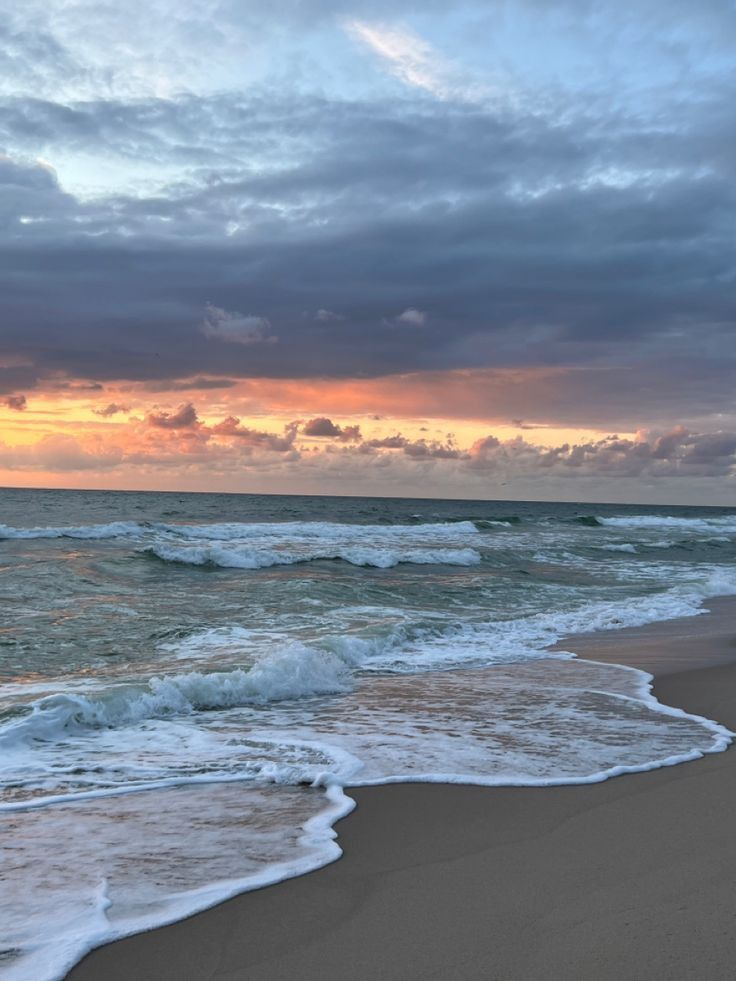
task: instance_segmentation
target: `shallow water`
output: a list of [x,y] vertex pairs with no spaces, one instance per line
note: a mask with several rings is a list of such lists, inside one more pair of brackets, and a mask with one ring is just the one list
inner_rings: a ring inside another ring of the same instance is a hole
[[512,503],[0,490],[0,822],[3,826],[0,962],[5,976],[24,979],[59,978],[91,945],[176,918],[233,894],[332,861],[339,853],[330,824],[352,805],[341,788],[401,779],[525,785],[585,782],[683,760],[726,747],[729,735],[717,725],[657,705],[641,672],[547,655],[544,648],[566,634],[699,614],[704,597],[736,593],[736,510]]

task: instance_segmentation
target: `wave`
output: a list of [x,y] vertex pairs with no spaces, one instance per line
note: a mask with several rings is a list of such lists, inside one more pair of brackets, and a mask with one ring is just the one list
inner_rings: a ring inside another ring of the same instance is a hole
[[145,523],[130,521],[117,521],[109,523],[90,525],[63,527],[45,527],[19,528],[0,524],[0,540],[16,540],[51,539],[65,538],[96,540],[121,537],[141,536],[149,526]]
[[[524,618],[469,625],[450,620],[446,622],[405,624],[374,636],[344,635],[323,637],[320,647],[292,642],[259,658],[251,666],[216,672],[194,671],[152,678],[139,685],[117,686],[92,695],[71,692],[50,695],[31,703],[31,712],[8,720],[0,730],[0,748],[60,739],[85,730],[129,726],[147,720],[253,705],[260,705],[352,691],[356,670],[411,674],[437,669],[519,663],[551,657],[548,648],[565,636],[634,626],[705,613],[701,602],[708,597],[736,594],[736,569],[715,569],[700,583],[685,583],[662,592],[623,601],[595,601],[565,612],[535,614]],[[206,630],[181,642],[190,657],[194,654],[204,658],[225,648],[241,661],[253,656],[249,632],[236,626]]]
[[701,547],[718,548],[733,545],[733,538],[724,535],[716,536],[711,535],[707,537],[698,537],[674,540],[640,541],[636,544],[630,543],[612,543],[592,546],[600,550],[634,554],[638,554],[643,550],[649,553],[659,550],[681,550],[691,552]]
[[602,527],[627,529],[688,531],[710,533],[736,533],[736,515],[732,515],[703,518],[688,518],[676,516],[644,515],[629,515],[625,516],[596,517],[595,522]]
[[[332,825],[353,806],[342,788],[410,782],[542,787],[600,782],[614,776],[667,766],[726,749],[732,737],[722,726],[656,702],[649,690],[649,676],[632,669],[582,662],[570,672],[551,675],[544,664],[518,681],[508,675],[444,675],[436,681],[423,677],[415,691],[386,678],[379,692],[355,692],[344,706],[349,729],[335,727],[331,713],[294,721],[287,739],[272,729],[267,735],[273,749],[294,749],[300,764],[293,769],[326,795],[304,794],[289,787],[225,786],[228,780],[243,780],[237,773],[167,781],[107,800],[90,791],[65,811],[62,797],[25,813],[9,830],[8,847],[20,854],[33,888],[18,891],[7,927],[17,958],[9,977],[58,978],[90,948],[105,941],[182,918],[237,893],[309,871],[340,856]],[[64,864],[47,847],[48,840],[65,840],[68,846]],[[331,762],[334,770],[318,773],[307,761],[316,755]],[[502,739],[488,739],[488,720],[500,715]],[[319,741],[299,739],[305,724],[324,734]],[[518,713],[519,702],[529,706],[532,724]],[[516,746],[512,768],[508,768],[508,744]],[[121,836],[109,831],[116,823],[123,828]],[[169,788],[168,798],[156,792]]]
[[317,561],[343,561],[355,566],[367,566],[385,569],[401,564],[439,564],[463,566],[478,565],[481,560],[480,554],[472,548],[449,548],[395,549],[361,546],[324,547],[301,552],[220,545],[180,547],[167,545],[151,545],[142,551],[164,561],[188,565],[246,569],[252,570]]
[[519,515],[506,515],[504,516],[490,516],[452,517],[446,519],[449,524],[458,525],[458,524],[465,525],[472,523],[478,531],[490,530],[500,527],[510,527],[521,524],[523,520]]
[[9,721],[0,731],[0,746],[7,750],[42,742],[57,741],[90,729],[118,728],[139,723],[145,720],[167,718],[201,712],[350,691],[351,679],[347,664],[335,654],[294,644],[283,650],[267,656],[249,668],[209,673],[191,672],[163,677],[153,677],[141,686],[128,685],[110,689],[94,696],[71,693],[54,694],[31,703],[31,713]]
[[445,538],[465,534],[476,535],[478,530],[470,519],[454,522],[430,522],[422,524],[374,525],[316,521],[276,522],[254,522],[250,523],[232,522],[204,524],[172,524],[154,523],[152,529],[188,539],[223,541],[240,541],[252,538],[339,540],[402,540],[425,541],[428,537]]
[[[330,541],[414,541],[418,543],[431,539],[444,539],[515,527],[533,520],[512,514],[495,516],[449,517],[442,521],[424,521],[416,515],[406,523],[382,524],[362,524],[318,521],[173,523],[156,521],[118,521],[80,526],[16,527],[0,524],[0,540],[23,540],[64,538],[98,540],[113,538],[138,538],[158,535],[167,538],[218,542],[272,539],[281,541],[290,539]],[[710,517],[684,517],[668,515],[621,515],[607,516],[586,514],[559,518],[546,517],[538,519],[542,524],[557,523],[594,527],[652,530],[676,530],[717,534],[736,534],[736,514]]]
[[[479,529],[471,519],[406,525],[370,525],[316,521],[280,522],[233,522],[178,524],[150,521],[122,521],[78,526],[16,527],[0,524],[0,540],[21,540],[66,538],[83,539],[131,538],[136,539],[163,536],[168,540],[175,539],[222,542],[257,540],[276,541],[295,540],[333,542],[399,541],[420,544],[430,539],[440,540],[478,534]],[[506,523],[492,520],[486,523],[489,527]]]
[[618,544],[606,544],[598,546],[597,547],[602,550],[632,554],[637,554],[637,549],[635,545],[631,543],[620,543]]

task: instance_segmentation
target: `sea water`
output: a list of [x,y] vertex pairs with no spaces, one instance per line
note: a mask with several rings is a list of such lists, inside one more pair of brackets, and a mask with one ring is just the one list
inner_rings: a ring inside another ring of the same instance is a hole
[[5,978],[38,981],[61,977],[91,946],[178,918],[244,891],[316,868],[340,856],[332,824],[351,809],[349,787],[405,781],[539,786],[582,783],[683,761],[726,748],[731,734],[717,724],[656,702],[644,672],[548,654],[547,646],[577,630],[608,630],[700,613],[705,598],[736,593],[736,509],[187,494],[0,490],[0,972]]

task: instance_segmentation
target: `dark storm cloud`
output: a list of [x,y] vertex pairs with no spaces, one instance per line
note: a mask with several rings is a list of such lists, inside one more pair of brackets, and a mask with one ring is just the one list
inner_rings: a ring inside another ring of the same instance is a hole
[[[679,93],[657,115],[611,108],[607,116],[582,93],[574,105],[545,105],[544,111],[406,97],[389,103],[259,95],[57,104],[47,100],[14,98],[0,106],[0,143],[25,148],[28,158],[0,156],[0,287],[4,314],[0,352],[23,361],[34,379],[58,372],[81,378],[140,381],[157,390],[223,386],[236,377],[376,376],[394,372],[545,364],[596,370],[575,384],[568,409],[579,414],[582,405],[623,420],[639,409],[684,416],[733,409],[736,181],[736,131],[729,79],[716,73],[705,96]],[[191,168],[158,194],[78,200],[63,190],[52,169],[29,158],[56,147]],[[394,319],[402,309],[427,312],[421,332],[396,329]],[[304,310],[341,311],[338,317],[304,317]],[[558,393],[559,418],[568,418],[565,392]]]

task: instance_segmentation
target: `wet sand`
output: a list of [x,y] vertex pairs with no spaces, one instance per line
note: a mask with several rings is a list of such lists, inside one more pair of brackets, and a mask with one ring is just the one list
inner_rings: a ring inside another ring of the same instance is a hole
[[[554,788],[485,788],[430,785],[397,785],[351,791],[359,807],[337,827],[344,858],[322,870],[235,899],[176,924],[123,940],[91,952],[68,976],[71,981],[278,981],[330,981],[340,979],[476,979],[486,981],[535,981],[620,979],[732,979],[736,957],[736,830],[736,751],[730,750],[697,761],[586,786]],[[661,701],[710,717],[736,730],[736,598],[708,602],[712,614],[645,627],[568,638],[559,647],[591,659],[625,663],[655,673],[655,693]]]

